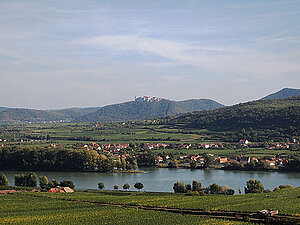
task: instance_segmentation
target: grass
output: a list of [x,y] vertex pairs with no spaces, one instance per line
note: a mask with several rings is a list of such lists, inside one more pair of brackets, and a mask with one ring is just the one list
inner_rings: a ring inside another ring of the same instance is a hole
[[0,196],[0,224],[167,224],[196,224],[219,225],[231,224],[244,225],[250,225],[251,223],[220,220],[197,217],[198,216],[176,214],[167,212],[152,211],[133,208],[118,207],[78,202],[63,201],[58,199],[40,198],[34,198],[30,195],[22,193]]

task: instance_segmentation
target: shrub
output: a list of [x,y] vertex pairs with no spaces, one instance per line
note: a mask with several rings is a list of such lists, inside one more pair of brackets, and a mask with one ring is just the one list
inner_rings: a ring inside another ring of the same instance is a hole
[[117,185],[115,185],[113,186],[114,190],[118,190],[119,188],[119,186]]
[[186,192],[187,191],[191,191],[192,190],[192,186],[190,184],[186,184],[185,187]]
[[98,188],[101,190],[105,188],[105,186],[103,182],[99,182],[98,184]]
[[134,187],[140,191],[140,189],[141,189],[145,186],[141,183],[139,182],[136,182],[134,186]]
[[130,187],[131,186],[127,183],[123,185],[123,189],[126,190],[128,190]]
[[199,192],[198,191],[194,191],[188,190],[186,194],[188,196],[199,196]]
[[263,192],[264,188],[263,184],[261,183],[262,182],[254,179],[250,179],[252,180],[247,181],[246,185],[248,186],[246,187],[245,188],[245,194],[250,193],[259,193]]
[[73,182],[74,181],[68,180],[64,180],[60,182],[60,186],[65,187],[75,188],[75,186]]
[[202,184],[199,182],[194,180],[192,183],[192,190],[195,191],[200,191],[201,190]]
[[52,179],[48,184],[49,188],[53,188],[57,186],[59,186],[58,180],[57,182],[55,179]]
[[293,186],[291,185],[279,185],[280,190],[281,189],[288,188],[293,188]]
[[185,193],[186,192],[185,185],[183,182],[176,182],[175,184],[174,182],[173,189],[175,193]]
[[9,184],[8,180],[4,173],[2,172],[0,172],[0,186],[8,186]]
[[265,189],[264,191],[263,189],[263,193],[270,193],[272,191],[269,189]]
[[43,190],[44,189],[48,188],[48,178],[45,176],[40,176],[39,178],[40,186]]

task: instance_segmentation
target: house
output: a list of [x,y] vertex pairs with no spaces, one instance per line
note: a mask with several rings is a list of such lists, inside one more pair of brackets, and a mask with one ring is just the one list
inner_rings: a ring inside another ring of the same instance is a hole
[[62,187],[58,186],[54,188],[52,188],[49,190],[47,191],[50,193],[72,193],[75,191],[69,187]]
[[219,161],[220,159],[220,163],[227,163],[228,162],[227,158],[223,157],[225,158],[220,158]]

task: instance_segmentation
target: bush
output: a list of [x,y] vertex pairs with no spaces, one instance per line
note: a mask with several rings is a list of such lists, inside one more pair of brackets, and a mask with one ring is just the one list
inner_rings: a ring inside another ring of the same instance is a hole
[[54,179],[53,179],[48,183],[48,187],[51,188],[53,188],[57,186],[59,186],[59,182]]
[[37,185],[37,177],[36,173],[31,172],[29,175],[19,174],[15,175],[15,186],[34,187],[38,186]]
[[2,172],[0,172],[0,186],[8,186],[9,184],[8,180],[4,173]]
[[194,191],[188,190],[186,194],[188,196],[199,196],[199,192],[198,191]]
[[126,190],[128,190],[130,187],[131,186],[127,183],[123,185],[123,189]]
[[185,187],[186,192],[187,191],[191,191],[192,190],[192,186],[190,184],[186,184]]
[[145,186],[141,183],[139,182],[136,182],[134,186],[134,187],[140,191],[140,189],[141,189]]
[[119,186],[117,185],[115,185],[113,186],[114,190],[118,190],[119,188]]
[[99,182],[98,184],[98,188],[101,190],[105,188],[105,186],[103,182]]
[[186,192],[185,185],[183,182],[176,182],[175,184],[174,182],[173,189],[175,193],[185,193]]
[[265,193],[270,193],[272,191],[270,189],[266,189],[262,192]]
[[273,191],[277,191],[281,189],[279,187],[275,187]]
[[245,194],[250,193],[259,193],[263,192],[264,188],[263,184],[261,183],[262,182],[254,179],[250,179],[252,180],[247,181],[246,185],[248,186],[246,187],[245,188]]
[[63,187],[66,187],[75,188],[75,186],[73,182],[74,181],[68,180],[65,180],[61,181],[59,185]]
[[39,179],[41,189],[45,189],[48,188],[48,178],[45,176],[40,176]]
[[192,190],[195,191],[200,191],[201,190],[202,184],[199,182],[194,180],[192,183]]
[[221,186],[220,186],[215,183],[213,184],[212,184],[207,188],[207,192],[210,194],[219,194],[223,191],[222,190]]
[[291,185],[279,185],[279,188],[282,189],[289,188],[293,188],[293,186]]

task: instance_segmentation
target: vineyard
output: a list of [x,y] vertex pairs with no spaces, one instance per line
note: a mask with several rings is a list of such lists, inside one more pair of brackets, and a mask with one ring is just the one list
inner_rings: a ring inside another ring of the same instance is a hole
[[[128,208],[112,206],[105,206],[97,204],[93,204],[73,201],[64,201],[57,199],[39,197],[33,198],[29,193],[17,193],[19,194],[6,195],[0,196],[0,224],[159,224],[198,224],[217,225],[234,224],[249,225],[252,223],[241,222],[210,219],[188,215],[184,215],[172,213],[155,211],[143,210],[135,208]],[[55,194],[52,196],[63,197],[61,194]],[[83,194],[82,192],[73,196],[74,197]]]
[[[294,188],[292,189],[288,189],[267,193],[229,196],[227,195],[216,195],[194,196],[187,196],[184,194],[162,193],[144,192],[105,191],[81,191],[71,194],[64,194],[54,195],[50,193],[37,193],[35,195],[61,199],[77,199],[83,201],[87,201],[105,203],[153,206],[186,209],[211,210],[237,211],[254,212],[265,209],[272,210],[278,210],[280,214],[293,215],[300,215],[300,188]],[[32,195],[32,192],[27,194]]]

